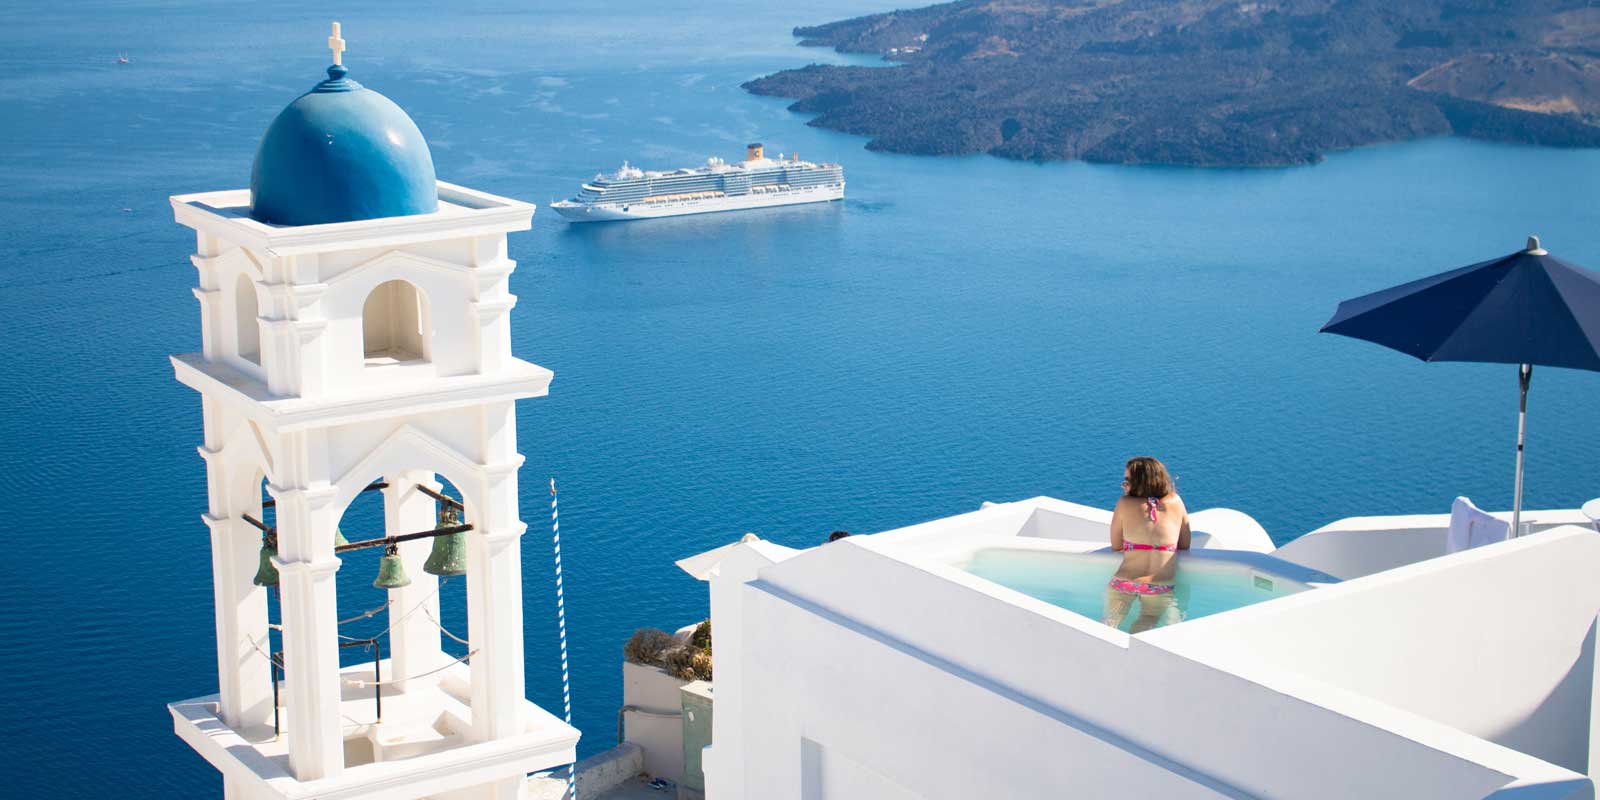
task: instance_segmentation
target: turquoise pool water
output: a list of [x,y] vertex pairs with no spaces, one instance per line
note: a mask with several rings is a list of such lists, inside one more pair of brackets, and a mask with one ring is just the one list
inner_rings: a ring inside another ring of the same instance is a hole
[[[960,567],[969,573],[1097,621],[1102,618],[1107,585],[1121,559],[1112,553],[1058,553],[1006,548],[989,548],[979,551]],[[1232,560],[1186,558],[1180,554],[1175,593],[1183,620],[1194,619],[1305,591],[1311,587],[1303,582]],[[1138,614],[1137,606],[1123,621],[1120,629],[1127,631]]]

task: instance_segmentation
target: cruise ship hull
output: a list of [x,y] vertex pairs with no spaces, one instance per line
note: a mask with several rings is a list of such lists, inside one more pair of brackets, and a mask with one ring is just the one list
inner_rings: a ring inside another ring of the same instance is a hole
[[791,189],[779,192],[758,193],[702,199],[651,203],[643,201],[626,204],[587,204],[570,201],[559,201],[549,206],[563,217],[572,222],[616,221],[667,217],[755,208],[823,202],[842,199],[845,187],[841,184]]

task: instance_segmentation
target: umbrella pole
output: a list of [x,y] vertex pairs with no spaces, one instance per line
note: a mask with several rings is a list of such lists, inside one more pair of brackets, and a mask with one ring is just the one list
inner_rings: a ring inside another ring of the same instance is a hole
[[1527,395],[1531,378],[1531,365],[1524,363],[1519,366],[1519,375],[1520,395],[1515,478],[1513,516],[1510,538],[1521,536],[1520,515],[1522,502],[1526,411]]

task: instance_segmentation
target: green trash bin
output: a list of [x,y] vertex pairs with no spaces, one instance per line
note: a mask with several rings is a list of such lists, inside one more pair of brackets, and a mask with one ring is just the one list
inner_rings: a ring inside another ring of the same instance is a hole
[[680,688],[683,736],[684,774],[681,786],[703,795],[705,787],[702,759],[703,750],[712,743],[713,684],[706,681],[695,681]]

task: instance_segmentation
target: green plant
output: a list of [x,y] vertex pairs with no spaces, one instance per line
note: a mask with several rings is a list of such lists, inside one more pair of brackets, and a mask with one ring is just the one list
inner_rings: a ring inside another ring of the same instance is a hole
[[695,652],[693,660],[693,668],[696,679],[700,680],[711,681],[713,677],[713,659],[709,650]]
[[623,648],[625,659],[634,663],[650,666],[664,666],[663,658],[675,645],[675,641],[670,634],[655,628],[643,628],[637,630]]
[[691,681],[696,680],[712,680],[712,661],[710,652],[690,646],[683,646],[667,652],[663,659],[663,668],[671,675],[681,680]]
[[662,667],[671,675],[682,680],[694,680],[693,671],[693,649],[685,647],[679,647],[669,651],[663,656]]
[[712,649],[712,627],[711,622],[708,618],[697,626],[689,638],[689,646],[709,653]]

